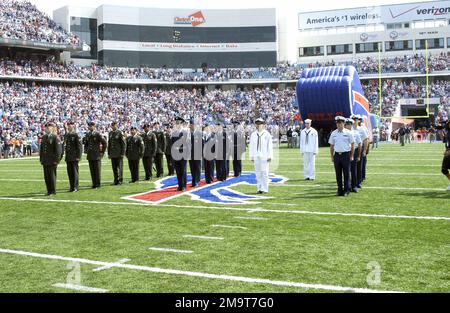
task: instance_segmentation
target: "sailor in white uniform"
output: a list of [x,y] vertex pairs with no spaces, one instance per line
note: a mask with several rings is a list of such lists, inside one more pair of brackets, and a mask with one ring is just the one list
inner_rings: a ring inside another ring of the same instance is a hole
[[269,188],[269,164],[273,158],[273,148],[272,137],[270,133],[265,129],[265,124],[264,119],[258,118],[255,122],[257,130],[252,133],[250,139],[249,152],[250,160],[254,162],[258,194],[267,193]]
[[315,158],[318,153],[318,133],[315,129],[311,127],[311,120],[306,118],[305,123],[305,128],[301,131],[300,136],[300,150],[303,156],[304,164],[304,176],[305,180],[315,180]]

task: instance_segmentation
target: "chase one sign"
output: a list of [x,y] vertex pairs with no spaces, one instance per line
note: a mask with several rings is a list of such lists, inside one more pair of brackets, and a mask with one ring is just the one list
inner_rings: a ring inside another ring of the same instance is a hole
[[450,18],[450,1],[430,1],[428,2],[423,2],[395,5],[390,5],[374,7],[367,7],[330,11],[312,12],[300,13],[298,16],[300,30],[361,25],[370,24],[378,24],[397,23],[435,19],[446,19]]

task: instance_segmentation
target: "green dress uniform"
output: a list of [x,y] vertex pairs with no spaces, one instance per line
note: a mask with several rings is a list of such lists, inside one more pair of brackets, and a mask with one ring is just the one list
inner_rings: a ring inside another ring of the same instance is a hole
[[130,136],[127,138],[126,151],[126,155],[128,159],[128,162],[132,180],[130,181],[133,183],[139,181],[139,162],[141,157],[142,159],[144,152],[144,144],[142,138],[138,134],[134,136]]
[[67,168],[67,172],[69,180],[70,190],[68,191],[72,192],[77,191],[79,187],[79,161],[82,157],[83,149],[81,139],[77,133],[73,132],[71,133],[67,133],[64,138],[64,147],[65,159]]
[[101,184],[101,160],[107,148],[107,143],[105,139],[101,135],[101,134],[95,131],[89,131],[83,139],[83,144],[84,144],[91,175],[92,183],[92,188],[100,188]]
[[123,158],[125,154],[126,148],[126,142],[123,134],[120,130],[117,130],[109,132],[108,147],[108,155],[111,160],[112,167],[114,178],[114,185],[122,184],[123,180]]
[[47,195],[52,195],[56,194],[56,178],[57,166],[61,159],[62,155],[62,148],[61,143],[59,137],[53,134],[46,134],[42,137],[42,141],[40,147],[40,163],[42,164],[44,172],[44,177],[47,189]]
[[168,170],[168,174],[169,176],[173,176],[174,174],[174,167],[171,153],[172,145],[171,141],[171,137],[170,133],[166,132],[165,134],[166,144],[165,150],[165,154]]
[[156,137],[157,142],[157,146],[155,158],[155,163],[156,167],[157,175],[158,178],[162,177],[164,172],[163,167],[163,159],[166,147],[166,139],[165,134],[161,131],[155,131],[154,133]]
[[153,161],[156,155],[157,146],[157,142],[156,135],[152,132],[150,131],[146,133],[145,132],[141,134],[143,141],[145,149],[144,148],[143,163],[145,171],[145,180],[149,180],[151,179],[153,174],[152,173]]

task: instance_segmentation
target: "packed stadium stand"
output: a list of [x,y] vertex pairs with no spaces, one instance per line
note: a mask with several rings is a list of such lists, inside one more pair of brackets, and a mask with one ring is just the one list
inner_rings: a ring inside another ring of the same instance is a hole
[[[370,103],[371,110],[382,117],[393,117],[400,108],[400,100],[432,98],[436,100],[435,104],[434,124],[446,122],[450,113],[450,52],[431,52],[428,58],[422,53],[406,53],[402,56],[383,57],[380,64],[378,58],[370,56],[357,58],[350,61],[336,61],[332,60],[309,63],[293,63],[281,62],[275,67],[243,68],[210,68],[206,65],[197,69],[151,68],[147,67],[137,68],[114,67],[98,64],[82,65],[60,60],[61,50],[42,51],[34,49],[33,42],[76,45],[80,46],[83,42],[75,35],[66,31],[29,2],[7,0],[0,3],[0,39],[25,40],[20,47],[0,44],[0,129],[2,140],[6,141],[12,138],[30,138],[35,142],[45,122],[50,120],[56,122],[62,132],[65,120],[72,119],[77,121],[79,131],[85,131],[87,121],[96,120],[101,131],[107,131],[108,124],[113,120],[118,120],[124,129],[133,126],[139,126],[146,122],[170,123],[177,114],[187,117],[196,114],[211,122],[222,120],[228,122],[237,120],[251,124],[259,111],[269,124],[278,127],[283,131],[300,123],[295,92],[295,83],[306,68],[341,65],[353,65],[360,74],[364,92]],[[435,75],[430,78],[428,96],[425,83],[426,62],[429,66],[428,73]],[[381,101],[378,75],[382,78],[381,91]]]

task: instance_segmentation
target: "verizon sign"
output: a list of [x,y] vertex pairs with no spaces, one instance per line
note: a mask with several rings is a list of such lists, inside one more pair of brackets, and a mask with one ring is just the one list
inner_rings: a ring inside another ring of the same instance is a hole
[[450,18],[450,1],[430,1],[428,2],[423,2],[395,5],[390,5],[374,7],[368,7],[330,11],[300,13],[298,16],[299,20],[299,30],[323,28],[362,25],[367,24],[398,23],[434,19],[446,19]]

